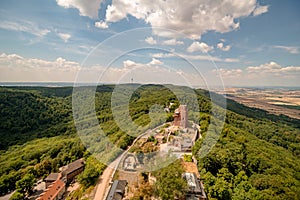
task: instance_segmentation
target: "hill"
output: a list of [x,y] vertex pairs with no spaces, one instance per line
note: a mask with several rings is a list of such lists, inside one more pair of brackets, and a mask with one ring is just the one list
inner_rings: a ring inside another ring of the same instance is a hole
[[[198,157],[198,166],[210,199],[300,199],[300,151],[299,122],[283,116],[275,116],[267,114],[264,111],[246,107],[230,100],[227,107],[225,124],[218,142],[207,156],[203,158]],[[0,92],[0,125],[1,147],[0,162],[2,167],[0,173],[0,192],[4,193],[15,188],[15,182],[28,173],[33,173],[36,177],[40,177],[52,171],[56,171],[58,167],[68,163],[88,153],[77,135],[72,116],[72,88],[16,87],[1,87]],[[154,104],[164,106],[172,102],[178,105],[179,101],[187,104],[190,110],[189,115],[191,119],[199,119],[203,135],[207,135],[208,126],[212,118],[210,97],[208,92],[200,89],[194,90],[181,86],[142,85],[130,97],[129,112],[131,119],[138,125],[146,128],[151,125],[151,118],[149,114]],[[95,105],[97,118],[102,129],[111,141],[119,147],[125,149],[132,143],[134,137],[126,134],[114,120],[111,105],[111,98],[115,85],[104,85],[97,88],[95,96],[96,100]],[[197,156],[203,140],[199,139],[193,149],[193,153]],[[194,91],[197,96],[197,104],[191,101],[191,95]],[[166,120],[172,121],[172,115],[166,115]],[[124,90],[129,89],[133,85],[124,85]],[[218,109],[224,109],[223,105],[219,104]],[[176,97],[172,91],[178,91]],[[221,101],[222,96],[217,96]]]
[[55,136],[67,131],[68,124],[71,120],[71,103],[70,93],[65,98],[54,95],[49,95],[53,89],[42,88],[48,92],[46,93],[38,88],[22,88],[18,89],[14,88],[0,88],[0,134],[1,140],[0,145],[0,149],[7,149],[10,145],[21,144],[36,138],[49,137]]

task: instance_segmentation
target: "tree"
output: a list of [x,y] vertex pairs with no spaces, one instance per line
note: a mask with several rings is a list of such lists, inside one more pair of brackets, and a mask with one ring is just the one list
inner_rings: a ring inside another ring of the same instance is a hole
[[13,195],[8,199],[11,200],[17,200],[24,199],[25,195],[24,194],[19,192],[20,191],[17,191],[13,193]]
[[95,157],[90,156],[87,160],[85,168],[86,169],[82,172],[84,173],[79,174],[77,178],[81,185],[85,188],[87,188],[95,184],[99,176],[103,171],[105,169],[105,165],[104,165],[94,158]]
[[17,191],[23,194],[30,194],[32,192],[33,186],[36,181],[36,180],[33,174],[26,174],[22,179],[16,182],[16,187]]
[[153,195],[154,189],[152,185],[148,182],[143,181],[139,186],[137,190],[135,191],[134,196],[130,199],[133,200],[139,200],[141,199],[146,200],[150,200]]
[[185,162],[192,162],[193,161],[192,156],[193,155],[184,154],[183,158]]
[[157,171],[154,173],[157,179],[156,184],[155,182],[155,187],[157,195],[163,200],[166,200],[180,198],[184,197],[186,189],[187,189],[187,185],[186,181],[182,178],[183,169],[179,160],[178,160],[166,167]]
[[232,194],[231,188],[231,184],[225,181],[223,177],[216,179],[215,185],[213,187],[212,185],[211,191],[212,197],[214,197],[218,199],[222,199],[224,200],[231,199],[231,192]]
[[82,185],[86,188],[87,188],[94,184],[97,179],[98,178],[100,174],[96,168],[96,167],[92,165],[88,165],[82,174],[78,175],[78,177],[77,177],[81,185]]
[[155,140],[154,135],[153,137],[152,135],[148,137],[147,142],[154,142]]

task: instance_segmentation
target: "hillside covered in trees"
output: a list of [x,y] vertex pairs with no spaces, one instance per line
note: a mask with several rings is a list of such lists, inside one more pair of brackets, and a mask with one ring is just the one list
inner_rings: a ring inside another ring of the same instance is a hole
[[[219,140],[207,156],[200,159],[199,150],[203,142],[203,138],[198,140],[193,148],[193,153],[198,161],[198,167],[207,193],[210,199],[300,199],[300,134],[299,121],[283,116],[271,115],[262,110],[249,108],[232,101],[228,101],[225,123]],[[0,194],[16,189],[16,183],[29,174],[37,178],[44,177],[51,172],[57,171],[59,167],[69,163],[81,157],[89,157],[89,153],[77,135],[72,113],[72,88],[65,87],[59,88],[29,87],[0,87],[0,162],[1,166],[0,173]],[[173,94],[173,90],[189,91],[193,89],[178,86],[142,85],[134,92],[130,100],[129,111],[131,119],[140,126],[147,126],[151,120],[149,113],[155,104],[163,107],[172,103],[179,104],[178,97]],[[97,86],[95,107],[97,118],[102,129],[108,137],[110,141],[125,150],[135,138],[125,133],[114,120],[111,107],[111,99],[115,86],[111,85]],[[200,126],[204,137],[210,133],[208,127],[212,119],[211,112],[212,106],[209,93],[204,90],[198,89],[193,91],[197,96],[198,105],[193,104],[185,93],[180,94],[181,101],[187,104],[190,111],[188,116],[192,119],[200,119]],[[89,180],[89,175],[87,171],[81,176],[82,182]],[[172,114],[166,114],[166,121],[172,121]],[[222,96],[214,94],[216,98],[222,102]],[[104,169],[100,166],[97,175]],[[223,109],[223,105],[219,104],[218,109]],[[130,84],[123,87],[131,87]],[[169,88],[173,88],[172,92]]]

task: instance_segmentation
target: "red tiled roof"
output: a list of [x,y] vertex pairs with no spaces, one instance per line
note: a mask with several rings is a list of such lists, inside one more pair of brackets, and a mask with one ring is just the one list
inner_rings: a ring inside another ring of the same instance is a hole
[[61,191],[62,190],[65,188],[65,183],[61,180],[57,180],[51,185],[50,185],[46,191],[40,195],[40,197],[36,200],[51,200],[55,198]]

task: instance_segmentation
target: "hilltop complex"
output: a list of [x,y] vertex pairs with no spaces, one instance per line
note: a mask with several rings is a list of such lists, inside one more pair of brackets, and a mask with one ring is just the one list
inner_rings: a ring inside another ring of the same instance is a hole
[[[116,199],[121,199],[124,197],[129,198],[133,196],[133,194],[137,192],[139,187],[141,187],[138,183],[145,180],[140,180],[140,174],[146,172],[141,172],[145,166],[149,158],[157,154],[165,155],[170,153],[180,160],[181,165],[184,170],[182,174],[182,179],[186,181],[188,188],[184,193],[186,194],[186,199],[197,199],[201,200],[206,198],[204,187],[200,179],[200,175],[197,168],[196,161],[192,156],[191,150],[196,141],[201,135],[199,126],[193,122],[188,120],[188,109],[187,105],[180,105],[175,110],[173,114],[173,121],[162,125],[146,132],[143,136],[139,138],[126,155],[124,155],[120,163],[118,175],[118,179],[113,184],[110,189],[109,194],[106,199],[112,199],[113,196],[120,197]],[[148,174],[147,184],[153,185],[157,181],[155,176],[151,173]],[[189,163],[184,161],[184,157],[190,157]],[[117,191],[122,191],[121,193],[116,192],[118,187],[123,188]],[[127,189],[123,189],[127,183]],[[166,112],[169,112],[169,109],[165,109]]]

